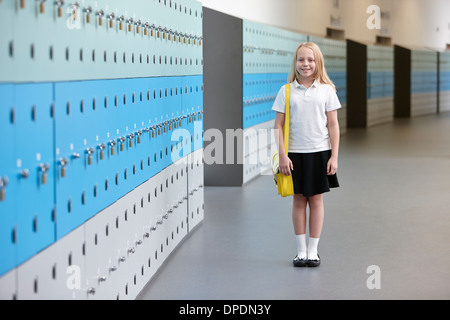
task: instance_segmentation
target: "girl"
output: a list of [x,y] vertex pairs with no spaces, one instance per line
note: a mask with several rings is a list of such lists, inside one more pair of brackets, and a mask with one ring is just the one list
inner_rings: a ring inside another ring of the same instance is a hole
[[[292,64],[287,83],[291,86],[290,103],[290,129],[287,155],[284,149],[284,142],[283,129],[285,118],[286,84],[280,89],[274,103],[272,110],[276,111],[275,128],[279,134],[277,140],[279,152],[279,172],[285,175],[292,175],[294,190],[292,215],[293,225],[297,243],[297,255],[293,261],[294,266],[309,266],[314,267],[320,265],[320,258],[318,252],[318,244],[322,229],[324,216],[323,193],[339,185],[336,173],[338,167],[339,129],[337,111],[341,106],[336,94],[335,86],[329,78],[325,69],[323,56],[318,46],[311,42],[305,42],[300,44],[294,52]],[[309,232],[309,242],[306,246],[306,209],[308,205],[310,209]]]

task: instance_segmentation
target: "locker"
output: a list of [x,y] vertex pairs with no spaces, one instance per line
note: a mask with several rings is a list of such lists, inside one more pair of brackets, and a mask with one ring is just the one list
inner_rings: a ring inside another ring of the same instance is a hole
[[17,192],[16,163],[16,159],[15,155],[16,151],[15,133],[15,113],[16,108],[13,101],[14,97],[14,85],[10,84],[0,84],[0,95],[2,98],[0,101],[0,133],[2,137],[0,144],[2,155],[0,158],[0,244],[1,251],[5,255],[0,261],[0,276],[7,272],[16,265],[17,246],[15,240],[15,235],[17,224],[16,208],[17,204],[17,200],[16,196]]
[[96,293],[87,295],[89,299],[113,300],[118,298],[120,295],[118,287],[119,281],[119,265],[120,261],[119,238],[120,227],[118,221],[118,215],[113,204],[95,215],[95,216],[86,222],[84,226],[85,230],[86,275],[86,288],[89,288],[88,292],[93,292],[93,288]]
[[[107,116],[103,95],[97,99],[96,92],[101,94],[103,90],[99,90],[98,82],[69,82],[55,84],[55,130],[56,160],[58,164],[56,185],[57,191],[56,211],[58,216],[57,233],[58,239],[81,224],[104,207],[104,203],[111,203],[106,195],[100,196],[104,188],[105,180],[97,174],[101,171],[98,145],[103,141],[107,141],[102,118]],[[62,173],[63,169],[60,161],[66,159],[67,163],[64,167],[64,177]]]
[[3,274],[0,278],[0,300],[16,300],[17,298],[17,292],[18,292],[16,284],[17,282],[17,271],[16,269],[12,269],[6,273]]
[[84,227],[80,227],[75,230],[62,239],[36,255],[17,268],[18,280],[18,294],[17,298],[21,300],[47,300],[45,299],[58,300],[83,300],[87,298],[85,287],[85,259],[84,236]]
[[19,264],[26,260],[55,241],[54,196],[53,127],[52,111],[53,107],[53,97],[52,84],[43,83],[41,84],[23,84],[15,86],[15,110],[16,162],[17,188],[15,196],[17,200],[17,232],[16,236]]
[[13,65],[15,54],[16,54],[14,37],[13,30],[14,19],[15,15],[12,14],[15,4],[13,1],[0,1],[0,30],[2,30],[2,35],[0,38],[0,48],[3,48],[0,51],[0,58],[2,70],[0,77],[0,81],[4,81],[4,76],[12,74],[13,70]]
[[[7,258],[0,262],[0,281],[6,284],[17,283],[1,293],[19,299],[134,299],[139,292],[188,231],[188,173],[185,162],[191,151],[202,149],[203,82],[202,69],[202,4],[191,0],[126,3],[114,0],[87,0],[80,3],[26,1],[26,8],[18,8],[18,1],[0,2],[1,25],[7,31],[0,41],[3,48],[0,57],[3,62],[0,81],[13,81],[17,84],[0,84],[0,132],[11,139],[2,140],[1,147],[9,151],[1,159],[0,186],[2,194],[0,211],[1,233],[0,245]],[[186,137],[173,140],[175,129],[186,129]],[[172,157],[173,152],[184,148],[181,158]]]
[[188,220],[188,232],[192,231],[204,218],[204,195],[203,166],[204,168],[203,159],[203,150],[197,150],[189,155],[188,176],[188,201],[187,206]]

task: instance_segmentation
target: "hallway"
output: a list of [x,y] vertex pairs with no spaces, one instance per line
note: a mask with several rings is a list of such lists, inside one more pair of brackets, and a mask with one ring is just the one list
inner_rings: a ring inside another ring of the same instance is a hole
[[[325,194],[325,222],[318,249],[323,262],[319,268],[293,268],[292,263],[296,250],[291,221],[291,199],[284,199],[277,196],[272,177],[268,175],[259,177],[243,187],[205,187],[205,220],[169,257],[165,265],[137,298],[142,300],[175,299],[287,299],[450,299],[450,293],[450,136],[450,112],[444,114],[404,119],[366,129],[350,129],[341,138],[338,175],[341,187]],[[366,270],[373,265],[379,266],[381,288],[369,290],[367,283],[372,274]]]

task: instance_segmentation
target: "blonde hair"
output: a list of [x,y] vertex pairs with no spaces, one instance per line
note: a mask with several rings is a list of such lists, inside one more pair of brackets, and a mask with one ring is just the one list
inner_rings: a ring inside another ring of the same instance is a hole
[[297,67],[297,56],[298,50],[302,47],[310,48],[313,52],[316,67],[315,68],[314,78],[320,82],[318,83],[329,84],[336,92],[336,87],[330,79],[326,71],[324,64],[324,60],[323,55],[318,45],[312,42],[302,42],[296,49],[293,55],[292,65],[287,79],[289,83],[293,82],[294,80],[298,80],[300,76]]

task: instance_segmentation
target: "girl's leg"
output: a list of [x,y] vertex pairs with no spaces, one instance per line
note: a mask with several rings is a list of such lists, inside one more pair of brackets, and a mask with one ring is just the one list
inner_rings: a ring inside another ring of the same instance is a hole
[[306,215],[307,201],[309,199],[300,194],[294,194],[293,199],[293,204],[292,215],[294,231],[296,235],[306,234]]
[[308,201],[310,208],[309,236],[310,235],[308,246],[308,259],[315,260],[319,260],[318,251],[318,244],[322,229],[324,217],[324,211],[323,198],[322,194],[318,194],[308,198]]
[[[292,214],[293,223],[296,240],[297,246],[297,257],[301,259],[307,259],[306,230],[306,215],[307,199],[300,194],[295,194],[294,196]],[[298,262],[303,265],[304,262]],[[295,261],[293,265],[296,265]]]
[[310,212],[309,233],[310,237],[315,238],[320,238],[321,233],[324,219],[324,214],[323,195],[319,194],[309,197],[308,196],[308,200],[310,208]]

